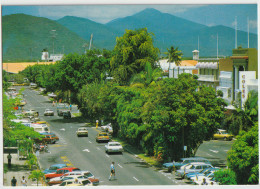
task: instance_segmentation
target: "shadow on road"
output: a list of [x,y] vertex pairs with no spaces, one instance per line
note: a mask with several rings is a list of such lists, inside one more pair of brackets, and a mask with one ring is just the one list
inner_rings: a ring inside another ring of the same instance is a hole
[[70,119],[63,119],[61,116],[60,119],[53,119],[48,122],[59,123],[86,123],[86,120],[85,120],[80,117],[74,117]]
[[127,162],[123,164],[135,164],[136,168],[137,167],[147,168],[152,167],[152,166],[145,162]]

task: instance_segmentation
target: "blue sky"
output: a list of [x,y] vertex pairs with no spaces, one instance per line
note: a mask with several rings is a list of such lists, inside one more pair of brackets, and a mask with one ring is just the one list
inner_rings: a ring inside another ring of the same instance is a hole
[[141,11],[147,8],[154,8],[164,13],[168,13],[177,16],[199,23],[209,26],[219,25],[223,25],[234,28],[235,18],[237,16],[238,29],[241,30],[247,31],[247,17],[249,20],[250,28],[250,32],[257,33],[257,4],[225,4],[211,5],[203,4],[169,5],[171,4],[165,5],[148,4],[144,5],[121,5],[105,5],[99,4],[101,5],[70,5],[62,6],[56,5],[46,6],[48,5],[34,6],[27,5],[19,6],[8,6],[2,5],[2,16],[6,15],[18,13],[22,13],[35,16],[44,17],[55,20],[61,18],[65,16],[75,16],[80,17],[87,18],[96,22],[101,23],[106,23],[114,19],[129,16]]

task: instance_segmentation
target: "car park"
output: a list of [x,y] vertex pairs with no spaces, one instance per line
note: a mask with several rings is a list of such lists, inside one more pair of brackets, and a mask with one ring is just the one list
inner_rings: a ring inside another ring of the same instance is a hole
[[58,140],[59,142],[59,138],[55,133],[49,132],[44,132],[39,134],[46,135],[52,135],[52,138],[56,139],[55,140],[55,144]]
[[108,134],[108,133],[103,132],[99,132],[96,137],[96,142],[99,142],[104,141],[109,142],[110,138]]
[[50,109],[46,109],[44,113],[44,116],[54,116],[54,111]]
[[46,168],[43,172],[44,174],[48,174],[51,173],[56,172],[57,169],[60,169],[68,166],[65,164],[53,164],[55,165],[51,165],[47,170]]
[[204,169],[208,168],[212,168],[214,167],[210,164],[208,164],[201,162],[192,162],[194,163],[190,163],[186,165],[184,165],[183,169],[177,170],[176,172],[176,176],[182,178],[184,178],[186,174],[191,173],[198,172]]
[[52,144],[56,143],[56,141],[54,137],[52,135],[48,134],[44,134],[40,133],[43,137],[41,138],[37,138],[33,140],[37,143],[41,142],[42,143]]
[[218,129],[217,134],[216,132],[213,136],[213,139],[230,140],[234,139],[233,138],[233,135],[227,133],[227,131],[222,129]]
[[36,121],[36,123],[41,124],[46,124],[49,128],[50,124],[46,121]]
[[211,173],[206,174],[208,175],[200,176],[192,178],[191,183],[192,184],[198,185],[202,185],[204,178],[205,180],[205,182],[209,185],[219,185],[219,183],[215,181],[214,172],[209,172]]
[[122,153],[123,152],[123,148],[121,144],[118,142],[107,142],[109,143],[105,145],[105,151],[106,153],[110,153],[114,152],[114,153],[118,152]]
[[81,127],[77,129],[79,130],[76,131],[76,133],[78,137],[81,136],[87,136],[88,138],[88,129],[85,127]]
[[213,168],[208,168],[204,169],[199,172],[191,173],[186,174],[185,177],[187,180],[191,180],[191,178],[193,178],[195,176],[202,176],[209,173],[220,169],[215,167]]
[[181,158],[181,161],[179,162],[174,162],[176,161],[165,163],[163,165],[163,169],[165,169],[169,172],[172,172],[173,170],[173,164],[175,168],[175,170],[179,170],[182,166],[188,164],[188,163],[197,162],[204,162],[210,164],[211,164],[206,158],[200,157],[190,157],[188,158]]

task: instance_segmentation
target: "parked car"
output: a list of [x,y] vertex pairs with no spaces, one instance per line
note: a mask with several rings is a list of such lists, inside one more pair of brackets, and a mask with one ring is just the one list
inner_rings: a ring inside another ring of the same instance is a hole
[[97,134],[96,138],[96,142],[104,141],[109,142],[110,139],[108,133],[102,132],[101,132]]
[[220,129],[218,129],[217,133],[214,134],[213,137],[215,139],[230,140],[234,139],[233,138],[233,135],[227,133],[226,130]]
[[191,178],[193,178],[195,176],[202,176],[209,173],[220,169],[218,168],[214,167],[216,168],[208,168],[204,169],[199,172],[191,173],[186,174],[185,177],[186,179],[191,180]]
[[163,168],[168,170],[168,172],[172,172],[173,170],[173,164],[175,168],[175,170],[179,170],[182,166],[188,164],[188,163],[197,162],[204,162],[210,164],[211,164],[206,158],[198,157],[192,157],[188,158],[181,158],[181,161],[179,162],[171,162],[165,163],[163,164]]
[[48,135],[52,135],[52,136],[55,140],[55,142],[59,141],[59,137],[54,133],[50,132],[51,133],[45,132],[39,134]]
[[60,169],[68,166],[65,164],[55,164],[53,165],[52,165],[47,169],[44,170],[43,173],[47,174],[51,173],[56,172],[57,169]]
[[123,153],[123,148],[119,142],[107,142],[109,143],[105,145],[105,151],[106,153],[117,152]]
[[66,173],[64,175],[60,177],[56,177],[49,180],[48,185],[54,185],[61,184],[63,181],[73,179],[88,179],[92,182],[94,186],[99,185],[99,179],[95,178],[93,174],[91,172],[87,171],[74,171]]
[[87,136],[88,138],[88,129],[85,127],[81,127],[77,129],[79,130],[76,131],[76,133],[78,137],[81,136]]
[[214,167],[210,164],[208,164],[201,162],[194,162],[186,165],[184,165],[184,168],[176,171],[176,176],[179,177],[184,178],[186,174],[194,172],[198,172],[204,169],[208,168],[212,168]]
[[70,179],[72,180],[67,180],[61,183],[59,186],[68,186],[66,187],[75,186],[93,186],[92,182],[88,179],[81,179],[75,180],[77,179]]
[[103,126],[101,126],[101,130],[109,133],[110,134],[114,133],[113,132],[113,129],[111,123],[108,124]]
[[54,111],[50,109],[46,109],[44,113],[44,116],[54,116]]
[[76,171],[80,170],[79,168],[71,167],[64,167],[66,168],[57,169],[56,172],[51,173],[47,174],[45,174],[46,181],[47,180],[55,177],[59,177],[61,176],[65,173],[74,171],[78,170]]
[[62,114],[64,119],[70,119],[71,117],[71,112],[69,111],[63,111],[63,113]]
[[217,183],[214,176],[214,172],[212,172],[204,176],[197,177],[192,179],[191,184],[200,185],[202,185],[203,179],[205,179],[205,182],[209,185],[219,185],[218,181]]
[[44,124],[46,124],[49,128],[50,126],[50,124],[46,121],[38,121],[35,123]]

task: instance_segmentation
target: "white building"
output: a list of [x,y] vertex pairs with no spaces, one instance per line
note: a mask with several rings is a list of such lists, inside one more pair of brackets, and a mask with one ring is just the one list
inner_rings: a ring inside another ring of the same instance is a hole
[[62,59],[64,55],[65,54],[51,54],[49,60],[50,61],[54,62],[62,60]]

